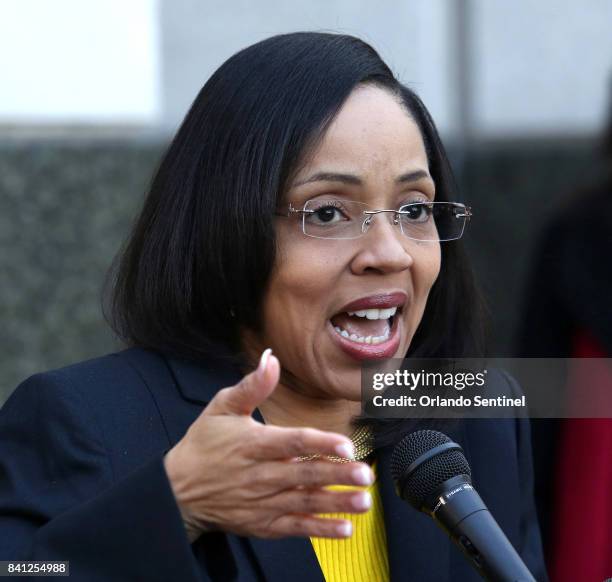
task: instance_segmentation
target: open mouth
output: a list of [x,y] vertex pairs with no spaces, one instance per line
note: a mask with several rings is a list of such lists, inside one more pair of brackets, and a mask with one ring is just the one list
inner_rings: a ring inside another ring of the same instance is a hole
[[336,333],[345,339],[358,344],[376,345],[387,341],[390,337],[393,326],[394,319],[401,311],[401,307],[390,307],[388,308],[375,308],[343,312],[332,317],[330,321]]
[[352,301],[346,305],[337,313],[327,320],[327,327],[336,346],[352,358],[359,361],[388,359],[395,356],[400,346],[404,327],[402,314],[408,305],[408,296],[403,292],[380,293]]

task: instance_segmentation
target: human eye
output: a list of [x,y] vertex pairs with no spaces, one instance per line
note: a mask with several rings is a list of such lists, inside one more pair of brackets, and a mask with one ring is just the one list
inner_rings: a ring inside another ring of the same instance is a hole
[[430,201],[424,200],[419,200],[407,203],[400,206],[399,211],[403,220],[411,222],[427,222],[429,219],[433,211],[433,205]]
[[341,200],[324,200],[322,201],[312,201],[308,206],[308,213],[306,219],[311,224],[319,226],[331,225],[350,220],[350,215]]

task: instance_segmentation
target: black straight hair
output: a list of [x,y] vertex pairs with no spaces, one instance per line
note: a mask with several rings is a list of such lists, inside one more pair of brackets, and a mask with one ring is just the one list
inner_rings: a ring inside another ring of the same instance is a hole
[[[185,359],[198,360],[212,354],[245,364],[240,342],[242,329],[260,330],[262,325],[260,308],[275,259],[274,212],[305,155],[315,147],[351,92],[359,85],[374,84],[394,94],[418,124],[423,137],[438,200],[456,200],[456,191],[449,162],[431,117],[415,93],[399,82],[371,45],[353,36],[319,32],[299,32],[274,36],[241,50],[222,64],[201,89],[159,165],[142,210],[128,240],[109,273],[104,311],[109,324],[127,345],[147,348]],[[484,348],[483,305],[460,240],[442,243],[441,272],[431,290],[424,314],[407,355],[426,357],[461,357],[482,355]]]

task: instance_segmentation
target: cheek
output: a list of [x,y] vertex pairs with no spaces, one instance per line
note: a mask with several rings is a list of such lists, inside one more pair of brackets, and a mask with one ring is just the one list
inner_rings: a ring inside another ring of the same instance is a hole
[[415,274],[415,289],[420,301],[425,302],[432,287],[440,273],[441,263],[441,249],[440,244],[436,244],[429,247],[421,247],[422,252],[416,262],[415,260],[417,271]]
[[415,264],[413,270],[414,300],[414,308],[409,310],[407,316],[408,335],[405,350],[410,345],[413,336],[421,322],[427,303],[429,293],[439,274],[441,266],[441,250],[439,244],[427,249],[421,248],[422,252],[418,255],[413,255],[415,259]]
[[337,254],[317,251],[313,246],[304,244],[301,241],[290,245],[280,245],[276,265],[272,274],[267,294],[265,319],[267,330],[283,328],[289,334],[291,329],[298,328],[301,335],[324,325],[327,302],[341,272],[341,267]]
[[430,287],[435,283],[440,272],[441,266],[441,248],[439,243],[434,246],[434,255],[432,259],[430,273],[431,280]]

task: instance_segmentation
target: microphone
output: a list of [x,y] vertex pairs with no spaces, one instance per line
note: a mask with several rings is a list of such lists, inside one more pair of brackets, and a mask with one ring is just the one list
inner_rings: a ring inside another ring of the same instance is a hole
[[434,430],[419,430],[408,435],[394,448],[391,458],[391,470],[397,494],[414,508],[431,516],[461,550],[482,577],[492,582],[536,581],[491,514],[471,483],[471,470],[460,446],[442,433]]

